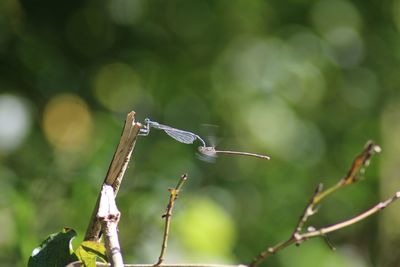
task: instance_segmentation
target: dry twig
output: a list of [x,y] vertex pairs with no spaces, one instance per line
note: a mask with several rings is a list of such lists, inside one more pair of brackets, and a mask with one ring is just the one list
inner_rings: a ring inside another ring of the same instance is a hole
[[174,207],[175,201],[178,197],[180,191],[184,184],[187,179],[187,174],[183,174],[185,175],[182,175],[176,187],[174,188],[169,188],[170,196],[166,211],[161,218],[165,218],[165,222],[163,240],[160,255],[157,263],[154,264],[154,266],[158,266],[161,265],[164,260],[165,252],[166,252],[169,233],[171,220],[172,216],[172,212]]
[[374,153],[381,151],[380,147],[376,145],[371,141],[368,141],[362,152],[355,158],[346,176],[333,186],[323,191],[322,190],[322,184],[319,184],[302,214],[290,238],[287,240],[267,249],[259,254],[249,265],[251,267],[257,266],[259,264],[272,254],[274,254],[288,246],[294,244],[298,245],[310,238],[321,236],[323,237],[328,233],[344,228],[358,222],[390,205],[400,197],[400,191],[395,194],[392,198],[378,204],[366,211],[348,220],[318,229],[310,228],[308,232],[303,233],[303,228],[309,217],[315,214],[316,212],[315,206],[323,200],[326,197],[339,189],[358,181],[359,179],[359,173],[362,172],[364,167],[368,166],[370,159]]

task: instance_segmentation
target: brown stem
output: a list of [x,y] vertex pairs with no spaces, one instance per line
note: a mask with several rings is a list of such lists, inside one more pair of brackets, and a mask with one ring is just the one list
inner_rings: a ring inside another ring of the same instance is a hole
[[385,201],[379,203],[373,207],[358,215],[348,220],[335,224],[315,230],[313,230],[303,234],[297,233],[291,236],[291,238],[286,241],[274,246],[269,248],[263,252],[258,255],[249,265],[249,267],[254,267],[258,265],[263,261],[269,256],[276,253],[281,250],[295,243],[298,244],[309,239],[326,235],[328,233],[336,231],[354,224],[382,210],[400,198],[400,190],[394,194],[395,195]]
[[394,198],[389,201],[380,203],[370,210],[369,210],[350,220],[330,226],[326,228],[322,228],[319,230],[313,230],[303,234],[302,233],[303,228],[309,217],[316,213],[315,206],[319,203],[326,197],[340,189],[359,180],[358,175],[361,170],[369,164],[369,161],[373,154],[381,151],[380,147],[376,145],[371,141],[368,141],[361,153],[354,159],[345,177],[340,180],[339,182],[323,191],[322,190],[322,184],[319,184],[302,214],[291,236],[288,240],[268,249],[261,253],[249,264],[252,267],[256,266],[269,256],[286,247],[294,243],[299,244],[311,237],[322,236],[328,233],[355,223],[367,217],[385,207],[398,198]]
[[382,210],[400,198],[400,191],[399,191],[395,193],[395,195],[388,199],[384,201],[377,204],[371,208],[364,212],[352,218],[345,221],[315,230],[311,231],[310,231],[299,236],[300,239],[305,240],[314,237],[324,235],[331,232],[347,227],[360,221]]
[[165,222],[163,238],[160,255],[158,261],[153,266],[157,266],[161,265],[164,260],[165,255],[167,247],[168,238],[169,234],[172,215],[172,212],[174,207],[175,201],[177,198],[182,187],[187,179],[187,174],[183,174],[185,175],[182,175],[176,187],[174,188],[169,189],[170,193],[170,196],[166,211],[162,217],[165,218]]

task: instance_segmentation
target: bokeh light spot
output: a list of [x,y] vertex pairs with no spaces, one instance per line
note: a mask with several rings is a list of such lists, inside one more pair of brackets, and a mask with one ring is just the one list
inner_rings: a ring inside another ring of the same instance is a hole
[[[235,101],[242,102],[246,95],[258,95],[262,92],[267,93],[277,93],[282,95],[288,100],[303,107],[314,107],[320,103],[326,90],[326,82],[317,62],[314,63],[316,55],[311,53],[306,54],[302,51],[310,48],[300,48],[296,45],[293,45],[293,39],[289,42],[276,38],[256,39],[244,41],[240,41],[233,43],[231,47],[227,49],[215,67],[213,74],[213,81],[216,88],[225,98],[228,87],[231,90],[237,90],[239,94],[228,94],[239,98]],[[311,40],[317,43],[311,44],[306,44],[303,39],[303,45],[319,46],[317,40]]]
[[271,153],[289,161],[292,160],[302,161],[302,163],[314,164],[320,160],[325,150],[325,143],[318,129],[313,124],[300,120],[293,111],[285,102],[278,98],[271,98],[253,103],[252,107],[242,111],[243,120],[247,123],[248,128],[255,138],[271,151]]
[[0,151],[5,152],[9,152],[14,150],[21,144],[28,133],[31,124],[31,120],[29,112],[25,101],[22,99],[16,96],[8,94],[0,95]]
[[126,111],[132,109],[135,103],[140,102],[142,91],[140,80],[140,78],[133,68],[126,64],[122,63],[114,63],[103,66],[95,76],[94,85],[95,94],[100,103],[107,108],[114,111]]
[[322,0],[315,4],[311,13],[311,19],[315,28],[328,42],[332,47],[334,51],[334,58],[339,65],[343,67],[350,67],[360,63],[363,58],[364,46],[360,33],[362,26],[362,19],[356,7],[351,3],[345,0]]
[[395,0],[394,2],[393,0],[393,9],[392,7],[393,15],[393,19],[398,31],[400,31],[400,2],[399,0]]
[[358,11],[354,5],[348,1],[344,0],[323,0],[316,3],[312,9],[311,18],[315,28],[317,29],[319,33],[325,36],[330,32],[338,28],[346,27],[354,29],[355,31],[359,31],[362,25],[362,21]]
[[347,27],[337,28],[329,33],[326,37],[327,40],[332,47],[335,53],[335,59],[337,63],[341,66],[345,68],[352,67],[359,64],[362,60],[364,56],[364,43],[359,34],[354,29]]
[[140,0],[110,0],[108,6],[111,19],[115,22],[120,25],[133,25],[141,18],[144,11],[144,1]]
[[228,258],[231,256],[231,252],[235,239],[235,226],[233,220],[225,211],[209,198],[199,197],[191,199],[187,204],[184,213],[178,214],[174,219],[174,227],[179,239],[181,240],[190,254],[193,254],[193,257],[206,255],[210,257],[223,257]]
[[90,136],[92,125],[92,120],[90,112],[85,102],[79,96],[66,94],[54,97],[46,106],[43,116],[43,130],[48,140],[58,149],[66,151],[74,151],[83,150]]

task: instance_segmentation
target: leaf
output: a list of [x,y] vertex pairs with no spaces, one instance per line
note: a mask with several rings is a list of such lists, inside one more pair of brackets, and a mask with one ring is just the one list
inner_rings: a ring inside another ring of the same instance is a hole
[[106,251],[104,244],[102,243],[97,242],[93,241],[85,241],[81,243],[81,244],[75,252],[75,254],[80,261],[87,267],[95,267],[96,265],[96,260],[99,259],[103,262],[107,262]]
[[35,248],[32,252],[32,254],[28,262],[28,267],[34,267],[38,266],[43,267],[52,266],[50,267],[59,266],[64,266],[69,263],[74,261],[77,259],[73,253],[71,241],[77,235],[75,230],[69,228],[65,228],[60,232],[51,234],[48,238],[41,243],[39,247]]

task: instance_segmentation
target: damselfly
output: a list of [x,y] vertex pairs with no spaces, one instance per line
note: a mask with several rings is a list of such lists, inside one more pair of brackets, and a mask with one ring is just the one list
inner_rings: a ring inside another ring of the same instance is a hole
[[202,144],[202,147],[206,147],[206,143],[204,141],[200,136],[196,134],[191,132],[178,129],[152,121],[148,118],[147,117],[144,121],[144,127],[140,130],[139,135],[144,136],[145,136],[149,135],[151,127],[152,128],[162,130],[168,135],[174,139],[182,143],[189,144],[193,144],[195,140],[199,140]]
[[149,135],[151,128],[162,130],[168,135],[174,139],[182,143],[189,144],[193,144],[197,140],[201,141],[202,146],[199,147],[199,151],[202,155],[206,156],[205,160],[215,159],[217,156],[217,154],[223,154],[236,155],[249,156],[269,160],[270,157],[263,155],[253,153],[223,150],[216,150],[215,146],[207,146],[204,140],[198,135],[194,133],[187,131],[182,130],[165,125],[152,121],[148,118],[145,118],[143,128],[140,129],[139,135],[144,136]]

